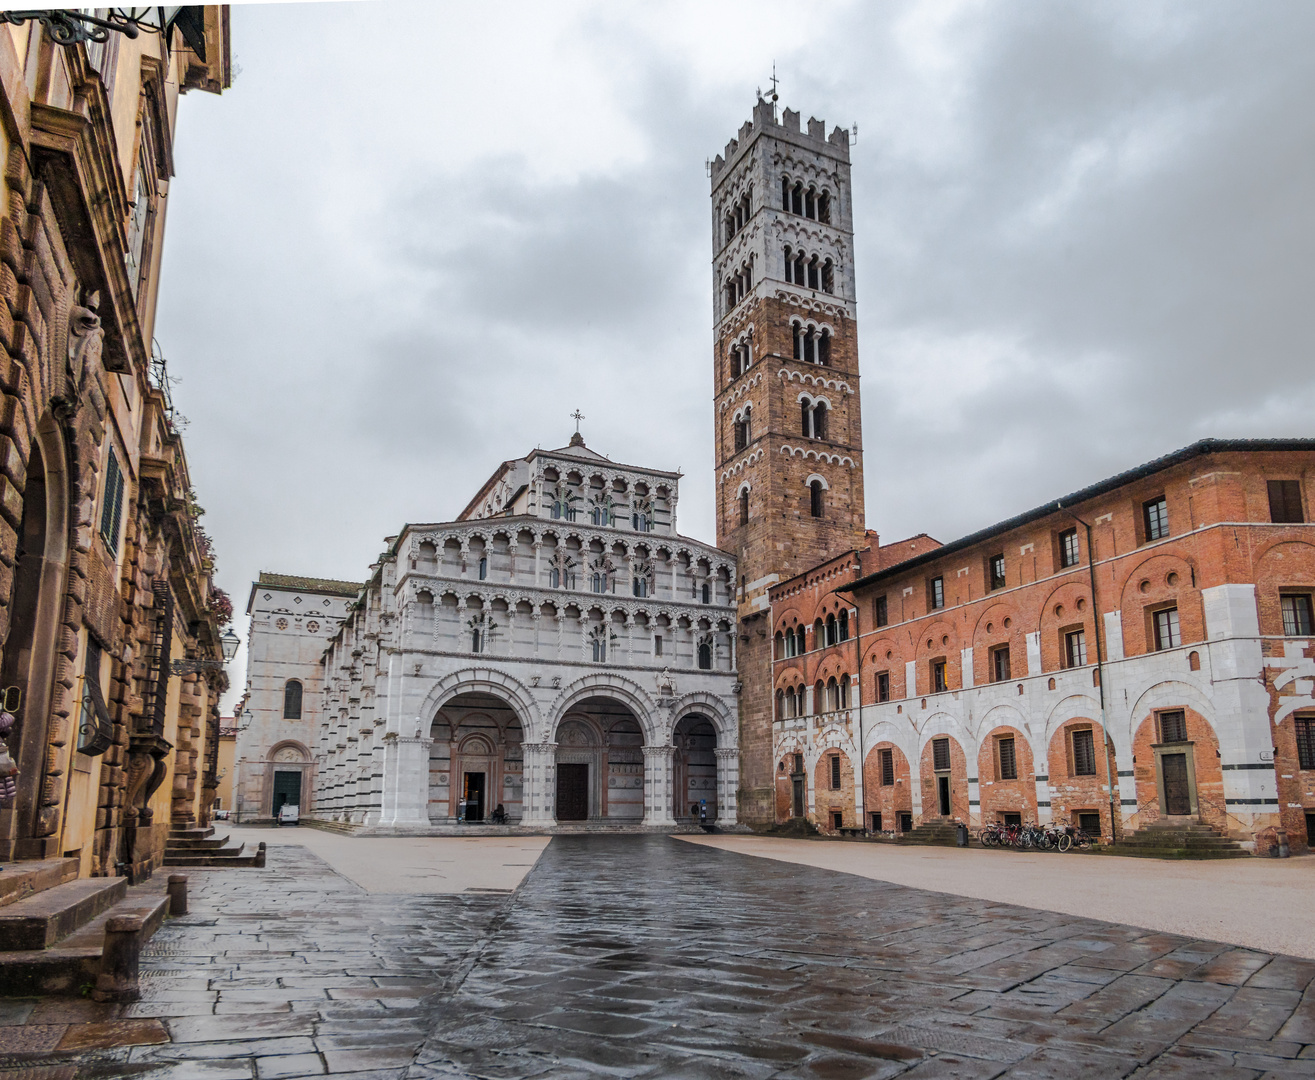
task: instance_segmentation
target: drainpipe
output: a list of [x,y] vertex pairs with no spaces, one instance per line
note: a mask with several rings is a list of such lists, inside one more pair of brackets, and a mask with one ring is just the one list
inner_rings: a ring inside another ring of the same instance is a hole
[[[862,654],[861,631],[859,616],[859,606],[856,600],[853,606],[854,616],[854,634],[856,649],[856,669],[855,704],[858,715],[858,728],[859,734],[857,767],[859,771],[858,775],[863,778],[863,798],[859,808],[861,826],[865,832],[867,828],[865,760],[865,745],[862,710]],[[858,559],[857,552],[854,557]]]
[[1101,718],[1105,739],[1107,774],[1109,781],[1109,799],[1111,818],[1111,844],[1115,839],[1115,831],[1119,820],[1116,794],[1117,782],[1117,773],[1113,760],[1113,746],[1108,724],[1104,689],[1105,677],[1103,668],[1102,617],[1097,599],[1096,578],[1094,571],[1094,550],[1092,525],[1057,501],[1056,508],[1066,513],[1085,528],[1087,543],[1089,579],[1092,597],[1093,621],[1096,641],[1098,684]]

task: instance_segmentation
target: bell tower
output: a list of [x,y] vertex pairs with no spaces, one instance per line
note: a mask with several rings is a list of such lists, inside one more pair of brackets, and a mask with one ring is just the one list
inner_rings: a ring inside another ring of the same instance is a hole
[[864,543],[865,527],[850,172],[849,134],[838,127],[827,137],[824,121],[810,119],[802,131],[799,113],[785,108],[778,123],[774,105],[760,98],[751,117],[711,165],[714,291],[714,407],[718,546],[738,556],[739,675],[744,688],[740,698],[740,821],[773,821],[771,641],[768,590],[774,583]]

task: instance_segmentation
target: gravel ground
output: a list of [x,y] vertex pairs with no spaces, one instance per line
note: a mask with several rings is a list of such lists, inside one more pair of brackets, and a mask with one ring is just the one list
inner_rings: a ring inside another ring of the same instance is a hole
[[739,836],[681,836],[681,840],[753,856],[804,865],[954,895],[1008,903],[1307,958],[1315,958],[1315,927],[1308,914],[1315,893],[1315,857],[1205,861],[1173,861],[1123,857],[906,846],[868,843]]

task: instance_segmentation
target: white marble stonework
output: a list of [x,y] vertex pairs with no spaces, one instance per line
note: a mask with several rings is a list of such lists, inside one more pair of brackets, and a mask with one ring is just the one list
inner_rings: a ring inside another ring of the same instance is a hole
[[734,824],[738,781],[734,557],[676,532],[679,474],[615,464],[576,439],[564,449],[533,452],[503,465],[454,522],[405,526],[374,566],[362,593],[323,655],[323,690],[313,752],[316,765],[312,813],[319,818],[396,832],[441,831],[492,820],[500,806],[509,824],[546,829],[569,823],[660,827],[691,819],[705,800],[709,820]]

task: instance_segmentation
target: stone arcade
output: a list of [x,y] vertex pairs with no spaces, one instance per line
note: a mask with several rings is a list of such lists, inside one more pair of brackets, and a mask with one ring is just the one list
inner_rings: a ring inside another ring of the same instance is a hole
[[[323,687],[322,699],[300,722],[316,764],[302,812],[320,819],[391,831],[443,831],[484,821],[543,827],[670,826],[706,815],[724,826],[736,822],[738,754],[733,593],[736,571],[733,557],[676,533],[679,474],[620,465],[587,448],[578,433],[567,447],[503,463],[454,523],[408,525],[393,538],[313,671],[284,672],[284,681]],[[281,710],[287,688],[267,681],[250,686],[252,710]],[[252,664],[259,665],[261,642],[277,647],[276,631],[252,636]],[[285,730],[298,721],[284,720],[279,733],[285,747],[296,743]]]

